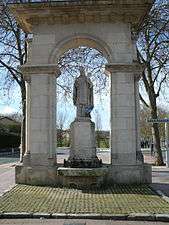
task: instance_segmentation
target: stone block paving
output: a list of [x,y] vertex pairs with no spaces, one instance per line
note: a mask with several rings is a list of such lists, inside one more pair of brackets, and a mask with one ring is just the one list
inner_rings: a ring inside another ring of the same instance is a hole
[[0,212],[15,212],[48,213],[53,214],[53,213],[76,214],[120,214],[143,213],[169,213],[169,204],[157,195],[146,185],[116,185],[101,189],[82,190],[63,188],[42,187],[23,185],[17,185],[9,192],[4,195],[0,199]]

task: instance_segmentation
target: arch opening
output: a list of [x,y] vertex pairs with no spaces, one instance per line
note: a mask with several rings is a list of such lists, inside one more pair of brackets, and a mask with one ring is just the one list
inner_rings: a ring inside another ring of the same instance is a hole
[[49,59],[49,63],[53,64],[57,61],[59,61],[60,57],[65,53],[71,49],[75,49],[81,46],[86,46],[90,48],[96,49],[98,51],[103,54],[103,56],[107,59],[108,63],[111,63],[113,60],[113,53],[108,45],[102,40],[101,40],[97,37],[92,36],[90,35],[81,34],[77,35],[68,37],[61,41],[57,43],[54,49],[51,53]]
[[[61,75],[57,79],[57,91],[58,95],[57,106],[57,129],[63,134],[58,134],[57,139],[65,137],[68,140],[62,141],[57,140],[59,144],[58,147],[70,147],[70,123],[74,121],[76,114],[76,108],[73,104],[73,85],[75,80],[80,74],[79,69],[81,66],[85,68],[85,71],[87,75],[91,80],[94,86],[94,108],[91,114],[92,119],[95,123],[96,139],[96,146],[99,150],[98,151],[98,156],[102,159],[104,163],[110,163],[110,151],[105,154],[99,149],[109,149],[110,137],[110,89],[109,78],[105,72],[105,66],[108,62],[103,53],[94,48],[87,46],[81,46],[77,48],[70,49],[62,55],[60,57],[57,63],[59,66],[61,71]],[[68,155],[64,157],[68,158]],[[62,146],[65,144],[67,146]]]

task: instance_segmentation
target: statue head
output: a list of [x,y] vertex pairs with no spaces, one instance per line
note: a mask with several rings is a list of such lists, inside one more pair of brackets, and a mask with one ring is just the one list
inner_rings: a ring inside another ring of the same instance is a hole
[[85,68],[81,66],[79,67],[80,75],[81,76],[85,76]]

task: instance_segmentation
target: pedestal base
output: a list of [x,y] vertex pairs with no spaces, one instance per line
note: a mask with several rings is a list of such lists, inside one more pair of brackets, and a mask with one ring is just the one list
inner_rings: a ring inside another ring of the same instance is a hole
[[108,173],[108,168],[67,168],[59,167],[57,173],[58,171],[58,176],[62,177],[62,185],[67,187],[74,188],[80,188],[82,189],[95,187],[99,187],[103,185],[106,177]]
[[95,185],[97,187],[103,184],[105,185],[114,184],[121,184],[119,183],[128,184],[143,184],[152,182],[152,174],[151,165],[146,164],[134,165],[105,165],[101,168],[69,168],[59,167],[61,168],[46,166],[34,166],[30,167],[24,166],[21,164],[16,166],[15,170],[16,176],[16,183],[34,185],[56,186],[60,185],[65,186],[69,186],[73,185],[80,188],[88,188]]
[[78,120],[76,119],[71,125],[71,142],[70,155],[69,159],[64,161],[64,166],[66,167],[79,168],[97,168],[102,166],[102,161],[98,159],[96,155],[95,136],[95,124],[89,119],[91,118],[82,118]]

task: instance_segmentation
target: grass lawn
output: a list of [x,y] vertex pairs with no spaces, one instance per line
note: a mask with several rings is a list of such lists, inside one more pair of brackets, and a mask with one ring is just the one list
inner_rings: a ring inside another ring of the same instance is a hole
[[118,214],[141,213],[169,213],[169,203],[166,202],[153,191],[146,185],[135,186],[125,185],[119,185],[111,186],[105,189],[80,190],[63,188],[42,187],[38,186],[17,185],[9,192],[4,195],[0,198],[0,212],[35,212],[58,213],[86,213],[109,214]]

